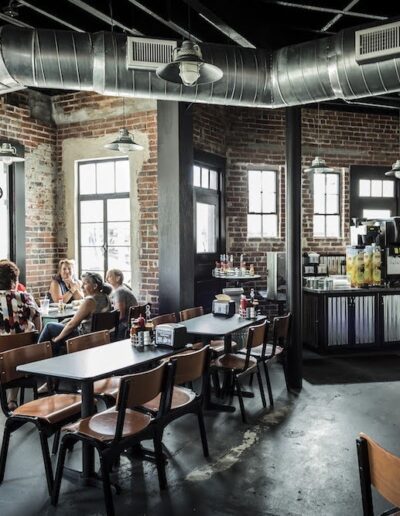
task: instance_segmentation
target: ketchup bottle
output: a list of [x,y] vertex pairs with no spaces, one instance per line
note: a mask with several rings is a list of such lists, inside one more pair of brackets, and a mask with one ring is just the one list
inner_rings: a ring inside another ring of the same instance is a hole
[[142,314],[140,314],[140,315],[136,322],[140,328],[144,328],[145,327],[145,323],[146,321]]

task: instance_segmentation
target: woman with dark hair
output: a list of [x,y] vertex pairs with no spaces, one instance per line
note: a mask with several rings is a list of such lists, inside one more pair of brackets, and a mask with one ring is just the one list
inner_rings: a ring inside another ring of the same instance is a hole
[[83,298],[84,294],[82,290],[82,284],[74,273],[74,267],[75,263],[74,260],[67,259],[63,259],[59,261],[57,274],[52,279],[49,289],[50,302],[58,302],[61,297],[64,303],[68,303],[74,300],[78,300]]
[[47,323],[39,338],[39,342],[52,341],[54,353],[58,354],[61,346],[68,339],[81,334],[89,333],[91,330],[91,321],[93,313],[106,312],[111,310],[111,305],[109,295],[112,290],[111,286],[103,282],[102,277],[96,273],[86,273],[83,277],[83,289],[85,296],[77,312],[65,325],[61,323]]
[[[18,280],[20,272],[16,264],[8,260],[0,260],[0,335],[20,333],[33,331],[40,329],[40,316],[39,309],[30,293],[18,291]],[[9,389],[8,396],[8,407],[10,411],[16,410],[17,405],[16,399],[18,392],[18,388]]]

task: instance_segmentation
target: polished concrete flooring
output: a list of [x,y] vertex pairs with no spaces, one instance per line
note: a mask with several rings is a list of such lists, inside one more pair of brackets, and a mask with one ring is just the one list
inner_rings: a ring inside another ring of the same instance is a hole
[[[399,408],[400,381],[320,385],[306,382],[299,396],[286,393],[281,368],[278,363],[272,367],[272,383],[276,402],[273,410],[263,410],[255,384],[256,398],[245,400],[249,415],[249,424],[242,424],[238,409],[234,414],[208,413],[206,419],[211,457],[204,460],[199,442],[196,421],[190,415],[170,425],[165,436],[165,443],[170,454],[167,467],[169,489],[160,495],[154,464],[122,459],[117,478],[124,491],[114,498],[117,515],[226,516],[232,515],[277,516],[353,516],[362,515],[355,445],[355,439],[359,431],[364,431],[393,451],[400,454],[400,417]],[[0,516],[56,515],[63,516],[79,515],[90,516],[105,514],[101,489],[82,488],[63,480],[58,508],[49,505],[37,433],[27,426],[16,432],[12,438],[4,482],[0,487]],[[79,448],[69,456],[69,465],[79,466]],[[385,504],[378,499],[376,509],[384,510]]]

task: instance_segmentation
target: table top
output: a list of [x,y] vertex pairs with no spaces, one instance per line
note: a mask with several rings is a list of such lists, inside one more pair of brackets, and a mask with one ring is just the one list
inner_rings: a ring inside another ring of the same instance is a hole
[[71,308],[68,309],[63,310],[65,311],[51,311],[47,314],[41,314],[41,317],[45,319],[57,319],[57,320],[74,316],[77,312],[78,311]]
[[214,278],[223,280],[228,281],[249,281],[256,280],[261,278],[261,275],[255,275],[257,274],[252,275],[248,274],[244,275],[243,274],[237,275],[232,274],[230,275],[215,275],[214,271],[213,270],[212,275]]
[[46,376],[81,381],[90,381],[105,378],[115,373],[150,363],[154,361],[174,354],[176,351],[171,348],[150,346],[142,349],[138,349],[133,346],[129,339],[96,347],[86,350],[21,365],[17,367],[18,371],[42,376]]
[[260,315],[253,319],[248,319],[240,317],[238,314],[228,318],[221,316],[216,316],[212,314],[202,315],[179,323],[186,326],[188,333],[197,335],[214,336],[218,335],[223,336],[228,335],[234,332],[261,322],[265,320],[267,316]]

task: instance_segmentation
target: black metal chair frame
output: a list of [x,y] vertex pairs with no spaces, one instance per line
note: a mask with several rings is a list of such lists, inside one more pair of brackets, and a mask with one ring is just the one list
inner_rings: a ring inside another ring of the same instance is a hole
[[[97,312],[92,315],[92,319],[91,332],[95,332],[103,330],[110,330],[111,341],[115,340],[115,338],[118,334],[118,331],[120,314],[119,310],[113,310],[109,312]],[[102,317],[104,320],[104,317],[109,318],[111,324],[105,323],[107,324],[102,324]]]
[[157,367],[165,367],[159,413],[153,417],[152,421],[145,429],[138,433],[124,438],[122,435],[129,393],[129,379],[131,375],[122,377],[117,405],[118,415],[114,438],[110,441],[102,442],[86,435],[68,432],[62,438],[51,500],[52,505],[56,506],[58,502],[65,459],[67,450],[74,446],[76,442],[81,441],[95,448],[99,455],[104,496],[107,516],[114,516],[115,513],[111,489],[110,474],[113,465],[118,462],[120,455],[128,448],[138,444],[144,440],[153,439],[160,490],[165,489],[167,484],[162,448],[162,429],[160,422],[169,408],[171,401],[175,370],[175,364],[169,363]]

